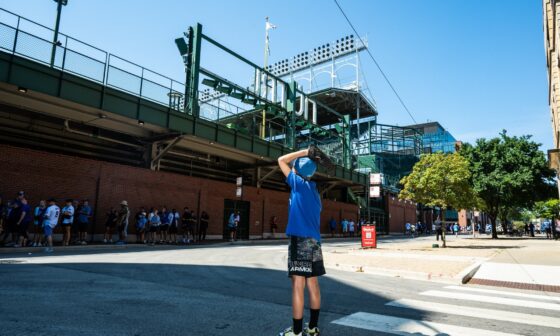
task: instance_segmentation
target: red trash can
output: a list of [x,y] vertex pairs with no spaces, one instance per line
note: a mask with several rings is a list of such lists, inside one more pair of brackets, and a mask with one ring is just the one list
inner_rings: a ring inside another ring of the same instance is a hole
[[365,224],[362,227],[362,248],[376,248],[376,230],[375,225],[371,225]]

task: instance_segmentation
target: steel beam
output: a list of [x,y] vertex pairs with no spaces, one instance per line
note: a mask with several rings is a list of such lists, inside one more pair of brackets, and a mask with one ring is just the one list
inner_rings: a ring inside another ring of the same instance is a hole
[[171,149],[181,140],[183,139],[183,136],[178,136],[169,143],[167,145],[164,149],[160,150],[151,161],[151,162],[150,166],[152,170],[157,170],[155,169],[159,167],[159,162],[164,155]]
[[200,108],[198,102],[198,92],[201,49],[202,33],[202,25],[198,22],[194,29],[192,28],[189,29],[189,51],[191,52],[189,56],[190,60],[188,65],[191,67],[187,69],[189,75],[187,84],[188,98],[188,113],[198,118]]
[[262,177],[262,179],[260,176],[257,182],[257,187],[260,188],[261,184],[268,178],[274,174],[281,168],[277,167],[276,167],[273,169]]

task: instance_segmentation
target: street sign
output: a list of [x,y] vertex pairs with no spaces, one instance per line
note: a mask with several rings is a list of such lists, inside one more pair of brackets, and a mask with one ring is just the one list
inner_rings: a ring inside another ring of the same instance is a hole
[[381,187],[379,186],[371,186],[370,189],[369,194],[370,198],[377,198],[381,197]]
[[371,173],[370,176],[370,185],[381,185],[383,182],[383,174],[379,173]]
[[236,197],[242,197],[242,187],[239,187],[239,185],[236,189]]
[[362,248],[376,248],[376,229],[375,225],[363,225],[362,228]]
[[241,177],[237,177],[236,181],[236,185],[239,187],[242,186],[243,180],[243,178]]

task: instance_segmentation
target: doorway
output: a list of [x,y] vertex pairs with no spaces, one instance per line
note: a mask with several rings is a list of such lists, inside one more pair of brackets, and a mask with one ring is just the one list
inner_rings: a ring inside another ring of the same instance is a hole
[[249,201],[243,201],[237,200],[225,199],[224,202],[223,229],[223,236],[224,240],[228,240],[230,236],[230,232],[227,224],[230,216],[234,211],[239,211],[240,219],[237,230],[237,239],[249,239],[249,225],[250,203]]

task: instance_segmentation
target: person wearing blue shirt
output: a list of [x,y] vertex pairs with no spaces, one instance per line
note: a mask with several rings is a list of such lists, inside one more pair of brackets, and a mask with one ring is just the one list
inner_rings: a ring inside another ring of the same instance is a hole
[[329,220],[329,225],[331,232],[331,236],[334,237],[336,232],[336,228],[337,224],[335,219],[333,218],[335,217],[331,217],[330,222]]
[[82,245],[86,245],[87,231],[89,225],[89,221],[92,215],[92,210],[87,199],[86,198],[81,206],[78,211],[78,240]]
[[[315,182],[310,180],[317,168],[316,163],[309,157],[319,149],[311,148],[284,155],[278,159],[279,166],[286,178],[286,182],[291,190],[289,202],[289,213],[286,233],[290,238],[288,258],[288,273],[292,283],[292,303],[293,325],[281,332],[278,336],[298,336],[303,334],[308,335],[319,335],[319,330],[317,326],[321,302],[321,298],[318,277],[325,274],[321,247],[320,224],[320,213],[322,209],[321,199]],[[304,290],[307,284],[309,294],[311,319],[308,326],[303,331]]]
[[139,212],[136,215],[136,219],[137,243],[146,243],[145,237],[146,225],[148,221],[147,217],[147,213],[144,207],[141,207]]
[[42,238],[44,229],[43,228],[44,215],[46,210],[46,200],[40,200],[39,204],[34,210],[34,218],[33,222],[35,230],[35,233],[32,246],[35,247],[42,246]]
[[33,216],[31,208],[28,204],[27,199],[24,198],[20,200],[20,214],[18,219],[16,223],[18,230],[18,237],[16,245],[13,246],[17,247],[26,246],[28,239],[29,239],[27,231],[29,224],[33,221]]
[[158,209],[154,209],[152,213],[150,215],[148,223],[149,223],[150,243],[152,245],[154,245],[157,241],[159,231],[159,227],[161,223],[160,217],[159,214]]
[[170,214],[165,206],[162,209],[160,217],[161,218],[160,233],[161,234],[160,239],[160,243],[164,243],[167,242],[168,235],[168,231],[170,224],[171,221],[169,216]]

